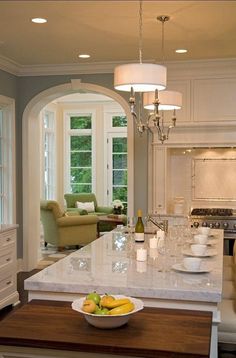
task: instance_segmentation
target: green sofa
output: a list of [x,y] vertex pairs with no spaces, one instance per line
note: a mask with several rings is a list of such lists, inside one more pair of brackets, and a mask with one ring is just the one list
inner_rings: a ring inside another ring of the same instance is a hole
[[60,249],[66,246],[70,246],[74,245],[83,246],[93,241],[97,238],[97,227],[98,219],[97,215],[87,215],[83,216],[77,213],[67,213],[62,211],[57,201],[49,200],[41,200],[40,205],[40,213],[41,221],[43,226],[44,234],[44,240],[46,244],[49,243],[56,246]]
[[[66,203],[66,207],[67,205],[66,211],[72,211],[76,212],[76,211],[82,214],[97,215],[107,215],[113,213],[113,207],[107,206],[98,206],[97,200],[95,194],[93,193],[72,193],[74,194],[68,193],[70,194],[65,194],[64,196]],[[82,203],[89,202],[93,202],[94,204],[95,211],[91,212],[87,212],[83,209],[79,209],[75,206],[77,201]]]
[[[64,196],[66,203],[67,208],[66,209],[67,212],[78,212],[82,215],[88,214],[89,215],[105,216],[113,213],[113,207],[111,206],[100,206],[98,205],[96,197],[94,193],[68,193],[64,195]],[[82,203],[89,202],[93,202],[94,204],[95,211],[91,212],[87,212],[87,211],[83,209],[79,209],[75,206],[77,201]],[[101,223],[100,226],[99,231],[111,231],[114,227],[108,223]]]

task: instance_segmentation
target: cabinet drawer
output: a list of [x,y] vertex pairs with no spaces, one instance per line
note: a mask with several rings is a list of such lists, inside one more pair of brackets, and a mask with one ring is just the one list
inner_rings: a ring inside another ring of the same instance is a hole
[[12,266],[16,261],[14,246],[13,248],[9,248],[2,250],[0,250],[0,270],[4,269],[8,266]]
[[6,272],[5,275],[0,278],[0,301],[5,298],[16,290],[16,281],[15,274],[12,270],[12,272]]
[[16,244],[16,231],[14,230],[9,230],[9,231],[1,233],[0,236],[0,250]]

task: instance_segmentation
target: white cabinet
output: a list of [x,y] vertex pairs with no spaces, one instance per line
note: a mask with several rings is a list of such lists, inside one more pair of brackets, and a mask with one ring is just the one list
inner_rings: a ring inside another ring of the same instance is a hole
[[0,225],[0,309],[8,305],[15,304],[19,303],[19,295],[17,291],[17,278],[16,255],[16,225]]
[[195,79],[193,82],[193,122],[215,122],[236,121],[236,109],[235,105],[236,99],[236,78],[213,78],[209,79]]

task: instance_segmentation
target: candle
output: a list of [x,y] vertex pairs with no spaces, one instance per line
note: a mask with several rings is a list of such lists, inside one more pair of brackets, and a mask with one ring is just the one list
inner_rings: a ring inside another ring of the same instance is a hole
[[136,255],[137,261],[146,261],[147,259],[147,250],[143,248],[139,248],[141,249],[137,249],[137,257]]
[[150,237],[149,244],[150,248],[154,249],[158,247],[158,241],[157,237],[152,237],[151,239]]
[[143,261],[137,261],[136,265],[137,264],[136,268],[137,266],[137,272],[142,273],[146,272],[147,270],[147,262],[145,261],[141,262]]

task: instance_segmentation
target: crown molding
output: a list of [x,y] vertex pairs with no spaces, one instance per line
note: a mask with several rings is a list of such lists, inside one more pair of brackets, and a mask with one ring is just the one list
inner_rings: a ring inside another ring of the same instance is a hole
[[18,75],[19,69],[19,64],[12,60],[3,56],[0,56],[0,69],[4,71],[14,75]]
[[[134,61],[106,62],[99,62],[78,64],[78,63],[69,64],[37,65],[22,65],[14,61],[3,56],[0,56],[0,69],[12,74],[20,77],[29,76],[40,76],[80,74],[90,74],[113,73],[116,66],[126,63],[134,63]],[[166,61],[165,64],[167,68],[169,79],[174,80],[185,79],[190,78],[188,79],[212,77],[217,74],[217,77],[236,76],[236,58],[232,58],[228,59],[216,59],[183,61]],[[155,60],[148,60],[149,63],[155,63]]]

